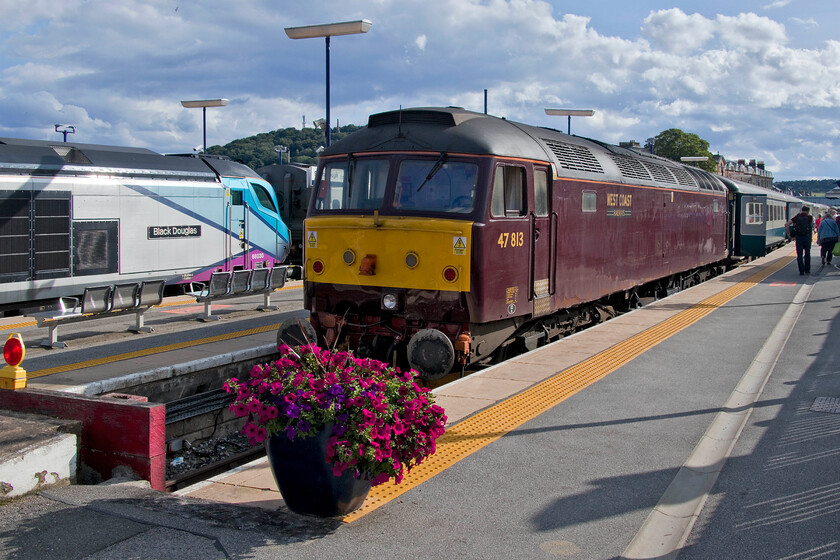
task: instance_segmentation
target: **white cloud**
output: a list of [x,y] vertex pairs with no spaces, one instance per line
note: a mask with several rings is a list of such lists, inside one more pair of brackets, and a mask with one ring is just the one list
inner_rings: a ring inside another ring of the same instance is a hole
[[[621,28],[599,29],[604,11],[628,7],[614,0],[571,7],[556,0],[427,0],[423,4],[377,0],[323,0],[279,6],[270,0],[242,0],[235,11],[224,0],[124,0],[116,3],[103,0],[6,0],[14,6],[0,23],[0,133],[7,136],[53,138],[52,123],[76,119],[78,141],[140,145],[163,151],[187,151],[200,141],[200,112],[180,108],[180,99],[228,97],[230,105],[208,113],[208,144],[225,143],[240,137],[292,126],[324,116],[324,43],[318,40],[290,41],[281,28],[320,22],[326,12],[338,21],[366,18],[374,22],[370,33],[331,39],[331,109],[333,122],[365,124],[368,114],[404,106],[455,105],[483,111],[483,89],[488,89],[490,113],[534,124],[566,128],[542,112],[548,106],[595,108],[596,117],[573,120],[573,132],[609,141],[646,138],[672,126],[697,133],[711,142],[713,151],[778,162],[785,173],[811,175],[836,171],[823,160],[840,157],[836,129],[828,125],[840,107],[840,42],[832,40],[802,48],[778,20],[733,9],[689,13],[678,7],[639,14],[639,7],[622,11]],[[828,15],[815,19],[788,19],[792,29],[825,30],[840,24]],[[814,146],[814,157],[794,146]],[[764,9],[785,7],[777,1]]]
[[805,19],[800,18],[796,17],[793,17],[789,20],[795,23],[804,27],[818,27],[819,25],[817,21],[812,17]]

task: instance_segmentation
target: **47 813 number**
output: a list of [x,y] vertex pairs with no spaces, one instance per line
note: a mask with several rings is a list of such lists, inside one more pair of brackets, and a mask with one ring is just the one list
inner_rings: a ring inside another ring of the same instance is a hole
[[501,233],[497,242],[501,248],[514,247],[520,247],[524,245],[524,232],[504,232]]

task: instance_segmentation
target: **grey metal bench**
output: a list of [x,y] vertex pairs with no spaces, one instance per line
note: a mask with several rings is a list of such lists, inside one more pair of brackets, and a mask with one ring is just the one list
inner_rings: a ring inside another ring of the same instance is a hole
[[212,273],[209,283],[191,282],[185,290],[185,294],[194,297],[198,303],[204,303],[204,312],[200,319],[204,321],[220,320],[220,316],[212,314],[212,304],[216,301],[238,297],[260,294],[264,294],[264,303],[256,308],[260,310],[275,310],[279,307],[271,305],[270,300],[271,293],[275,290],[284,286],[288,267],[277,267]]
[[60,297],[58,310],[33,313],[29,315],[35,319],[39,328],[48,328],[48,337],[41,342],[41,346],[49,348],[63,348],[68,345],[58,339],[58,327],[63,324],[133,313],[136,318],[135,326],[128,329],[133,332],[151,332],[152,329],[144,325],[144,314],[150,308],[161,303],[163,299],[164,280],[147,282],[120,284],[85,288],[82,298],[70,297]]

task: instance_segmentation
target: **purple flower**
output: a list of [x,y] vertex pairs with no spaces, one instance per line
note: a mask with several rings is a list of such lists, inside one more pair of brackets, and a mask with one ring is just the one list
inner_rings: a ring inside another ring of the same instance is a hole
[[290,426],[287,427],[285,431],[286,435],[289,440],[294,440],[295,434],[296,436],[296,431],[294,427],[290,425]]

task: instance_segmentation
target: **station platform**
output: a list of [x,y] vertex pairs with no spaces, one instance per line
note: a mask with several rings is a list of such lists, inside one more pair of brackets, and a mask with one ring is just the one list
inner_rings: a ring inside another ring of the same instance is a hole
[[341,519],[319,519],[292,514],[285,508],[264,459],[172,494],[151,491],[140,481],[47,489],[3,505],[0,520],[0,555],[11,558],[334,558],[351,554],[356,558],[628,558],[840,558],[840,347],[835,342],[840,320],[840,271],[833,267],[814,268],[811,275],[799,277],[791,249],[785,248],[703,284],[435,390],[436,402],[445,408],[449,422],[435,454],[398,485],[387,484],[374,488],[361,509]]

